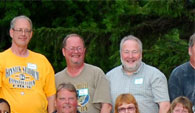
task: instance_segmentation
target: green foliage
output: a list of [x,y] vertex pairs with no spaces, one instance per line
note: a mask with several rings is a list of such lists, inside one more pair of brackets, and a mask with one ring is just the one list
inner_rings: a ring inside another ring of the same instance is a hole
[[147,49],[144,49],[144,53],[143,51],[144,56],[143,58],[145,62],[146,62],[156,67],[157,67],[166,74],[167,77],[169,77],[170,72],[171,74],[172,69],[181,64],[187,61],[188,61],[188,45],[186,41],[185,40],[181,40],[179,34],[179,30],[177,29],[172,29],[171,31],[166,34],[165,34],[162,36],[158,37],[158,39],[154,45]]
[[[184,7],[184,1],[178,0],[170,0],[166,1],[168,0],[156,1],[150,0],[145,6],[144,4],[143,11],[144,13],[142,14],[147,14],[147,15],[149,14],[157,16],[158,14],[158,16],[162,16],[177,17],[182,15]],[[160,9],[159,7],[160,5]]]
[[23,14],[28,16],[32,19],[34,27],[34,34],[29,46],[29,49],[44,54],[49,60],[57,73],[67,65],[61,52],[61,44],[65,36],[70,33],[77,33],[84,37],[87,49],[85,61],[100,67],[106,72],[116,66],[122,64],[120,63],[119,44],[121,39],[125,36],[131,34],[136,36],[142,40],[144,48],[143,55],[143,61],[158,68],[168,76],[174,67],[188,60],[187,47],[187,41],[189,37],[195,30],[194,26],[195,24],[195,4],[194,0],[180,1],[182,0],[116,0],[112,1],[108,0],[99,1],[87,0],[69,0],[61,1],[44,0],[40,1],[30,1],[26,2],[22,1],[16,1],[12,2],[4,1],[0,2],[0,46],[0,51],[1,51],[9,47],[11,43],[9,35],[9,23],[14,16]]
[[65,67],[65,64],[63,56],[61,52],[62,44],[63,39],[67,33],[74,32],[78,32],[78,29],[65,29],[60,27],[56,28],[47,28],[44,27],[34,30],[34,35],[32,39],[31,40],[29,47],[30,48],[35,51],[43,54],[48,58],[56,71],[59,71]]

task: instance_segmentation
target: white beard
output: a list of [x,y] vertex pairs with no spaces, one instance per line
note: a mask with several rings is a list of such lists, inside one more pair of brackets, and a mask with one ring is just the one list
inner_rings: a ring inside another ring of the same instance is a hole
[[135,62],[134,66],[129,66],[122,58],[121,56],[121,62],[124,69],[125,70],[128,72],[134,72],[138,69],[141,64],[142,59],[141,58],[137,61]]

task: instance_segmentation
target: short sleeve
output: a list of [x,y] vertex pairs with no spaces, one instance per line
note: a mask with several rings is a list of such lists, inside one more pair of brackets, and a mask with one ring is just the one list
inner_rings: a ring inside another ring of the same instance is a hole
[[152,84],[151,82],[152,87],[152,91],[154,96],[154,101],[158,103],[159,102],[170,101],[169,97],[168,88],[167,80],[164,74],[159,71],[155,73],[152,80],[151,79]]
[[2,65],[0,63],[0,87],[2,87],[2,80],[3,72]]
[[55,76],[54,71],[51,65],[47,59],[46,60],[45,71],[44,69],[45,73],[45,78],[46,76],[45,82],[44,91],[47,97],[54,95],[56,93],[55,80]]
[[[4,60],[0,60],[0,87],[2,87],[2,83],[3,73],[3,62],[2,61]],[[0,59],[2,59],[2,53],[0,53]]]
[[110,89],[110,85],[108,80],[107,80],[103,71],[99,71],[98,74],[97,78],[96,79],[96,88],[94,93],[93,102],[94,103],[110,103],[111,105],[111,100]]

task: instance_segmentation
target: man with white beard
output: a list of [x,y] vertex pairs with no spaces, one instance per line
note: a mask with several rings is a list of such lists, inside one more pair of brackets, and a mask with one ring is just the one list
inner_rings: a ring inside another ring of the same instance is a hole
[[142,43],[137,37],[130,35],[125,37],[121,40],[120,47],[120,54],[122,65],[116,67],[107,73],[106,75],[110,82],[111,90],[112,101],[113,105],[117,96],[123,93],[131,93],[136,98],[139,107],[140,113],[167,113],[168,110],[170,105],[168,92],[167,81],[165,75],[156,68],[146,64],[142,61]]

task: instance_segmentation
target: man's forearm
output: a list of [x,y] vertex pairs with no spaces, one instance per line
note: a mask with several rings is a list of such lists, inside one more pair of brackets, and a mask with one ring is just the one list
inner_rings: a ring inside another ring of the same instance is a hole
[[53,96],[47,97],[48,103],[48,113],[51,113],[55,111],[55,104],[54,106],[55,99],[55,95],[51,95]]
[[102,103],[101,112],[99,113],[110,113],[112,109],[112,105],[108,103]]
[[159,113],[167,113],[170,107],[170,102],[160,102],[159,105]]

